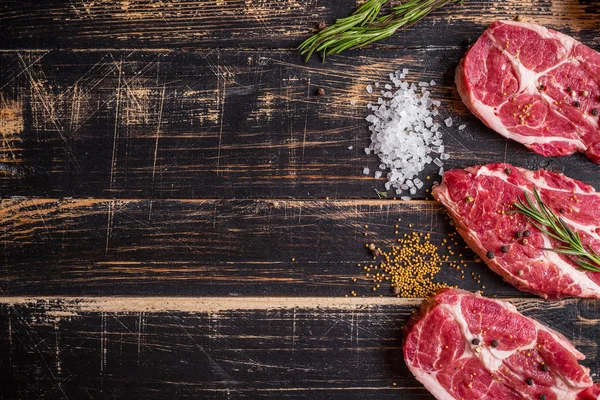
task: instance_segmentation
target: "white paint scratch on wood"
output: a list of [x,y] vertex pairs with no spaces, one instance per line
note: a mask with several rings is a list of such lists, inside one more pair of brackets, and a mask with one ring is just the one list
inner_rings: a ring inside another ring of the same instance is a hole
[[296,309],[294,309],[293,312],[292,331],[292,351],[295,352],[296,331]]
[[386,306],[417,306],[423,301],[420,299],[387,297],[389,298],[345,298],[323,297],[181,297],[88,297],[84,298],[72,297],[0,297],[0,304],[15,306],[35,306],[39,308],[42,303],[47,310],[57,309],[64,313],[71,313],[70,315],[93,312],[110,313],[136,313],[187,312],[216,313],[224,311],[243,310],[322,309],[335,309],[346,310],[365,309]]
[[[356,298],[330,297],[84,297],[64,297],[54,296],[32,297],[13,297],[5,296],[0,298],[0,305],[17,306],[30,306],[45,309],[49,312],[60,311],[62,316],[68,315],[73,316],[83,313],[97,312],[102,313],[158,313],[179,312],[202,313],[218,313],[224,311],[249,310],[283,310],[287,309],[324,310],[345,310],[349,311],[382,307],[393,307],[397,308],[416,307],[422,303],[423,299],[419,298],[375,297]],[[578,305],[581,299],[568,299],[549,303],[543,299],[531,298],[507,298],[502,300],[511,302],[524,312],[540,308],[561,308]],[[354,331],[360,328],[355,325],[352,329],[352,337],[356,342],[358,338]]]
[[110,176],[110,180],[109,185],[110,189],[112,189],[114,178],[114,173],[116,165],[116,151],[118,139],[118,130],[120,114],[119,115],[120,107],[121,93],[121,89],[122,67],[123,62],[122,60],[117,64],[119,73],[118,76],[118,81],[116,91],[115,112],[114,133],[112,154]]

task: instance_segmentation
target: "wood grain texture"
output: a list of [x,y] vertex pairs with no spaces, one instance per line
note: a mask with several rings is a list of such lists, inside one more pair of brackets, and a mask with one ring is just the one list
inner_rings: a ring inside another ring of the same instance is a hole
[[[132,308],[127,298],[75,299],[0,299],[0,374],[3,380],[2,397],[27,399],[48,398],[192,398],[215,399],[245,398],[384,399],[433,399],[412,376],[404,364],[401,346],[401,327],[421,300],[398,299],[393,301],[353,299],[299,298],[278,307],[278,298],[241,298],[236,300],[204,299],[153,298],[138,304],[138,299],[131,299]],[[596,300],[572,300],[550,303],[535,299],[512,299],[513,303],[526,315],[544,322],[570,339],[588,358],[581,363],[591,368],[592,375],[600,373],[600,357],[596,342],[600,309]]]
[[[3,48],[19,49],[28,48],[122,48],[237,47],[268,48],[295,47],[308,36],[320,21],[332,22],[351,13],[357,3],[353,0],[319,1],[315,0],[241,0],[225,1],[203,0],[169,0],[158,2],[147,0],[92,1],[88,0],[59,0],[45,1],[42,8],[35,0],[2,2],[3,13],[0,18],[0,33],[3,40]],[[469,0],[460,5],[451,6],[435,11],[426,19],[383,42],[384,44],[413,47],[431,45],[438,46],[453,45],[467,37],[476,38],[487,24],[499,19],[511,19],[517,15],[524,15],[540,23],[578,35],[587,40],[599,37],[595,28],[599,15],[597,0],[577,2],[566,0],[543,1],[539,0],[475,1]]]
[[[68,200],[32,199],[28,200],[3,200],[0,204],[0,241],[2,245],[0,286],[3,295],[196,295],[344,296],[354,289],[360,296],[393,295],[384,284],[377,294],[372,291],[372,284],[358,264],[373,260],[364,244],[373,242],[385,249],[396,243],[397,237],[413,232],[432,233],[432,243],[437,244],[453,229],[440,206],[434,201],[395,202],[391,200],[320,201],[258,200]],[[485,291],[500,296],[514,296],[519,293],[480,263],[475,263],[473,254],[458,237],[449,261],[465,260],[464,274],[445,263],[438,279],[471,290],[478,290],[485,286]],[[445,246],[439,250],[439,255],[450,255]],[[472,277],[472,273],[481,276],[478,284]]]
[[[304,65],[295,51],[214,50],[193,52],[143,51],[93,51],[5,52],[0,54],[0,104],[7,121],[0,147],[0,196],[159,198],[373,198],[384,182],[361,174],[366,165],[374,172],[380,163],[375,155],[367,156],[363,150],[369,143],[366,103],[377,101],[377,95],[367,95],[365,85],[386,79],[389,72],[406,67],[413,71],[411,81],[437,80],[433,95],[443,101],[442,116],[454,116],[454,126],[443,129],[446,151],[452,156],[445,169],[503,161],[529,168],[549,167],[600,187],[597,167],[580,155],[564,158],[544,158],[491,131],[467,111],[454,88],[453,71],[466,47],[407,49],[364,52],[361,56],[343,55],[323,64],[316,61]],[[433,177],[417,195],[419,199],[439,176],[433,163],[422,173]],[[316,96],[317,88],[325,88],[326,96]],[[468,128],[460,132],[456,126],[465,123]]]
[[[171,398],[229,399],[234,398],[382,399],[431,400],[431,396],[411,375],[402,361],[400,329],[421,299],[398,299],[384,286],[376,293],[358,265],[372,260],[364,244],[373,242],[386,249],[406,232],[431,233],[435,245],[453,230],[440,205],[427,199],[426,192],[439,177],[432,165],[422,173],[431,177],[412,203],[373,199],[385,182],[361,174],[366,165],[374,172],[379,161],[362,150],[369,144],[365,105],[378,99],[365,93],[366,84],[384,81],[389,72],[409,67],[411,80],[437,80],[434,96],[443,101],[442,116],[454,116],[454,126],[443,133],[451,169],[504,160],[533,170],[545,166],[600,187],[598,168],[580,156],[546,159],[490,131],[466,110],[453,87],[453,71],[459,59],[490,22],[522,14],[534,16],[530,20],[568,33],[598,49],[599,1],[473,1],[436,11],[426,19],[367,49],[350,51],[322,62],[316,58],[305,64],[295,49],[320,20],[330,22],[349,13],[356,1],[238,0],[93,0],[0,1],[0,399]],[[445,248],[438,250],[452,261],[465,260],[464,274],[445,263],[437,279],[491,296],[510,297],[520,310],[562,332],[585,354],[594,377],[600,373],[597,332],[600,315],[599,301],[571,300],[549,303],[523,295],[494,275],[457,238],[454,256]],[[344,298],[353,289],[359,296]]]

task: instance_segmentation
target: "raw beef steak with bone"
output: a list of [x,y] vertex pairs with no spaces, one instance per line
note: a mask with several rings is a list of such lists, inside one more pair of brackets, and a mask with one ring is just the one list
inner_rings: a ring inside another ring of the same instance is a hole
[[513,204],[523,197],[525,191],[530,195],[536,187],[543,202],[574,231],[578,233],[584,246],[600,251],[600,195],[590,186],[560,174],[544,170],[532,171],[515,167],[509,164],[500,163],[446,171],[441,184],[433,189],[433,196],[443,204],[455,221],[458,231],[469,245],[489,267],[518,289],[536,294],[547,299],[557,299],[570,296],[600,298],[600,273],[581,269],[569,257],[547,249],[558,248],[562,244],[537,228],[526,216],[515,212]]
[[596,400],[598,391],[589,375],[589,370],[577,362],[585,358],[564,336],[541,324],[520,314],[514,306],[502,301],[489,299],[459,289],[443,289],[423,303],[419,310],[414,313],[404,328],[404,357],[407,365],[416,378],[438,399],[469,400],[473,399],[514,400],[528,399],[543,400]]
[[538,25],[508,21],[498,21],[489,26],[460,62],[456,72],[456,85],[463,101],[471,111],[492,129],[506,137],[522,143],[534,151],[545,156],[562,156],[571,154],[576,151],[584,152],[591,161],[600,164],[600,54],[570,37]]

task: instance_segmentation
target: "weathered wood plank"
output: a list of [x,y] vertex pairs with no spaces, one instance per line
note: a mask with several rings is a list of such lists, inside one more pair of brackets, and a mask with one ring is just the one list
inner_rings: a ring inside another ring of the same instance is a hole
[[[232,398],[299,398],[432,399],[405,367],[401,347],[401,328],[420,300],[298,298],[281,304],[278,298],[242,298],[238,299],[124,298],[38,299],[0,299],[0,372],[3,382],[2,395],[7,398],[162,398],[166,397],[219,399]],[[570,339],[588,358],[583,362],[595,376],[600,372],[600,361],[597,338],[600,309],[596,300],[572,300],[550,303],[535,299],[514,299],[513,303],[526,315],[544,322]]]
[[[44,8],[33,0],[15,2],[3,1],[0,19],[0,33],[3,39],[2,48],[18,49],[27,48],[130,48],[227,47],[261,47],[266,48],[295,47],[306,38],[320,21],[332,22],[351,13],[357,2],[353,0],[323,1],[274,0],[194,1],[169,0],[158,2],[147,0],[125,1],[52,0],[44,2]],[[597,2],[591,1],[577,3],[567,0],[544,1],[540,0],[478,1],[470,0],[459,6],[450,6],[437,11],[416,25],[405,29],[383,43],[403,46],[458,45],[467,37],[476,38],[484,26],[498,19],[510,19],[519,14],[530,16],[532,20],[581,36],[585,40],[591,40],[598,37],[595,28],[599,15]]]
[[[406,67],[414,71],[411,80],[437,80],[434,95],[443,101],[442,115],[455,117],[454,127],[444,128],[446,150],[452,157],[445,167],[461,167],[495,161],[507,161],[530,168],[548,166],[600,187],[597,167],[580,156],[546,159],[492,132],[469,113],[458,97],[453,82],[453,71],[465,48],[367,51],[360,56],[341,56],[325,64],[304,64],[293,51],[251,51],[215,50],[194,52],[142,51],[95,51],[5,52],[0,54],[0,113],[3,119],[0,129],[0,196],[5,196],[159,198],[272,198],[276,197],[325,198],[374,198],[376,188],[383,190],[383,182],[361,174],[365,165],[376,171],[378,159],[363,152],[369,141],[366,104],[377,101],[377,95],[368,95],[364,89],[367,84],[385,80],[389,72]],[[433,163],[422,173],[433,177],[417,196],[421,199],[438,175]],[[317,88],[325,88],[326,96],[316,96]],[[462,132],[456,128],[464,122],[469,127]]]
[[[358,264],[372,260],[372,255],[364,246],[372,241],[387,250],[405,233],[417,232],[432,233],[431,242],[438,245],[453,229],[439,204],[432,201],[403,202],[390,200],[321,201],[255,200],[71,200],[31,199],[27,200],[4,200],[0,202],[0,242],[3,246],[0,258],[0,286],[3,295],[238,295],[344,296],[354,289],[360,296],[393,295],[384,283],[378,293],[372,291],[373,283]],[[475,263],[473,254],[458,237],[451,243],[453,254],[444,246],[438,253],[450,257],[438,276],[442,281],[471,290],[478,290],[485,286],[485,292],[500,296],[514,296],[519,293],[480,263]],[[450,261],[465,260],[464,280],[460,270],[449,267]],[[472,274],[481,275],[479,284],[472,278]]]

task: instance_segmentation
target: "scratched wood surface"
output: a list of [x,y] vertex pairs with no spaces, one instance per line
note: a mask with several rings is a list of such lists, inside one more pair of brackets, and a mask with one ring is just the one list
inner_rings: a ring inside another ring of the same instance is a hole
[[[378,98],[365,92],[367,83],[384,82],[389,72],[409,67],[411,81],[436,80],[433,95],[442,101],[441,119],[452,115],[455,126],[443,129],[449,169],[502,160],[531,169],[546,167],[600,187],[599,168],[579,156],[546,159],[490,131],[466,110],[453,87],[454,70],[461,56],[491,21],[517,16],[563,31],[600,50],[600,1],[471,1],[436,11],[426,19],[373,46],[321,60],[303,61],[294,48],[321,22],[348,15],[356,1],[238,0],[94,1],[88,0],[0,1],[0,384],[1,399],[138,398],[185,398],[432,399],[403,365],[399,329],[421,300],[396,298],[385,286],[375,293],[359,266],[371,261],[366,242],[387,248],[405,233],[431,233],[435,245],[454,229],[427,191],[439,178],[436,167],[428,167],[422,174],[430,177],[411,203],[377,198],[375,189],[382,190],[384,182],[362,174],[363,168],[377,169],[377,159],[363,152],[369,143],[366,105]],[[437,279],[487,295],[511,299],[524,313],[550,325],[570,338],[585,355],[594,377],[600,372],[597,337],[600,308],[597,301],[568,300],[549,304],[517,291],[478,263],[463,241],[457,238],[450,249],[439,247],[439,255],[449,255]],[[465,265],[458,271],[449,265],[461,259]],[[354,289],[359,297],[343,298]]]
[[[453,116],[456,124],[444,129],[446,150],[451,156],[447,169],[504,160],[528,168],[549,167],[600,186],[596,167],[579,154],[563,159],[548,159],[530,152],[523,146],[494,134],[466,110],[454,88],[453,71],[466,46],[449,47],[368,51],[336,57],[323,64],[316,60],[305,65],[295,50],[202,50],[191,52],[134,50],[130,51],[21,51],[0,53],[0,102],[5,122],[0,150],[0,189],[5,195],[18,196],[156,198],[373,198],[375,188],[383,190],[383,181],[362,175],[364,166],[376,171],[379,164],[377,157],[365,155],[364,148],[369,145],[365,105],[377,102],[377,95],[368,96],[364,86],[377,80],[384,81],[389,72],[406,67],[413,71],[414,81],[435,79],[440,84],[432,90],[443,103],[442,117]],[[432,163],[423,173],[437,176],[437,167]],[[325,88],[326,96],[316,96],[317,88]],[[459,132],[459,124],[466,124],[468,128]],[[417,196],[423,199],[425,187]]]
[[[12,49],[33,48],[133,48],[146,47],[159,48],[206,47],[295,48],[320,21],[330,22],[348,15],[356,4],[355,0],[324,1],[320,0],[235,0],[225,1],[193,0],[173,0],[158,3],[150,0],[49,0],[44,2],[45,10],[41,12],[39,2],[34,0],[18,1],[8,0],[0,5],[4,11],[0,21],[0,32],[5,43],[3,47]],[[383,43],[387,45],[410,46],[452,46],[468,37],[475,39],[483,26],[497,19],[510,19],[518,14],[535,18],[539,23],[556,27],[569,33],[597,35],[597,21],[600,15],[596,1],[556,0],[552,1],[526,0],[481,1],[467,0],[463,4],[436,11],[426,20],[405,29]]]
[[[263,297],[240,299],[188,298],[165,300],[158,298],[101,298],[85,300],[8,299],[0,309],[0,330],[5,333],[0,339],[0,371],[3,381],[2,395],[6,398],[192,398],[215,399],[243,398],[378,399],[431,399],[430,395],[412,378],[403,361],[400,342],[402,326],[420,300],[305,298],[281,299]],[[571,339],[588,358],[582,362],[596,373],[600,367],[596,333],[600,310],[596,302],[585,300],[570,300],[557,303],[545,303],[541,300],[513,299],[513,303],[526,315],[544,321]],[[35,371],[35,381],[29,381],[31,371]]]
[[300,200],[114,200],[99,199],[65,200],[31,199],[27,200],[4,200],[0,205],[0,242],[4,243],[0,264],[5,271],[0,281],[0,289],[4,295],[200,295],[343,296],[354,290],[360,295],[372,296],[381,294],[391,296],[390,288],[383,285],[379,292],[372,292],[373,283],[358,264],[375,263],[365,244],[374,243],[386,250],[406,233],[433,233],[430,241],[439,247],[439,256],[451,256],[451,260],[463,259],[465,266],[459,270],[450,267],[448,261],[438,276],[439,280],[471,290],[482,290],[500,296],[516,296],[520,293],[493,274],[481,263],[477,263],[472,252],[457,235],[450,248],[440,246],[442,239],[454,230],[440,206],[431,201],[355,200],[318,201]]

